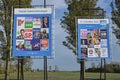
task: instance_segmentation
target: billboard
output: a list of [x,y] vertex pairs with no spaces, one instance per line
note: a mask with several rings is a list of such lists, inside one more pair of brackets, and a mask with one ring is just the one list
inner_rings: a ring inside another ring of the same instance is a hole
[[106,58],[110,58],[110,53],[109,38],[109,20],[107,19],[78,19],[78,24],[77,28],[78,38],[77,42],[78,44],[77,43],[78,49],[78,58],[81,59],[87,58],[92,59]]
[[14,26],[13,43],[13,56],[51,56],[52,50],[52,8],[14,8]]

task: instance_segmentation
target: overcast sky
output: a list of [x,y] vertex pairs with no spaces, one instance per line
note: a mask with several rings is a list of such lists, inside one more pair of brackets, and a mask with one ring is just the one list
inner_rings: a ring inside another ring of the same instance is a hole
[[[45,0],[47,1],[47,5],[54,5],[55,7],[55,26],[54,24],[55,28],[55,58],[53,59],[48,59],[48,66],[52,66],[53,68],[51,69],[54,69],[55,64],[56,65],[58,66],[60,70],[79,70],[79,68],[80,68],[78,63],[76,61],[76,57],[72,52],[62,45],[62,41],[64,41],[67,34],[64,31],[61,27],[60,24],[60,20],[64,14],[65,11],[67,11],[67,6],[64,2],[64,0]],[[114,35],[111,34],[111,49],[112,59],[109,61],[119,61],[119,55],[120,57],[119,50],[120,52],[119,47],[119,46],[115,44],[116,40]],[[110,13],[111,9],[109,5],[111,4],[109,3],[113,0],[99,0],[98,6],[99,6],[105,10],[107,11],[107,17],[110,17]],[[37,59],[33,60],[34,64],[33,62],[33,68],[34,68],[37,69],[35,68],[43,69],[43,60],[41,59]],[[31,0],[33,1],[32,4],[35,5],[43,5],[43,0]],[[95,61],[89,61],[86,63],[87,67],[90,66],[90,63]]]

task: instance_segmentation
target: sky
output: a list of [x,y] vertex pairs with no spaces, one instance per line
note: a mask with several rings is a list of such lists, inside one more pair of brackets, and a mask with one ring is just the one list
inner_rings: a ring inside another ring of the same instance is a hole
[[[48,6],[49,5],[54,5],[55,9],[55,25],[54,23],[55,31],[55,35],[54,33],[55,39],[55,46],[54,44],[55,48],[55,57],[52,59],[48,59],[48,66],[52,66],[52,69],[56,68],[55,67],[55,65],[57,65],[59,69],[60,70],[64,70],[69,71],[67,70],[73,71],[80,70],[80,64],[78,64],[76,59],[78,58],[66,47],[62,45],[62,41],[64,41],[66,36],[67,35],[69,35],[61,28],[60,23],[60,19],[62,19],[62,15],[63,17],[65,11],[67,11],[67,6],[64,2],[64,0],[46,0]],[[110,31],[111,35],[110,34],[111,38],[110,36],[111,40],[111,43],[110,44],[112,57],[111,58],[113,59],[107,60],[108,62],[111,61],[119,61],[119,55],[120,57],[119,50],[120,52],[119,47],[117,44],[115,44],[117,40],[116,39],[114,35],[113,36],[112,31]],[[111,12],[110,3],[112,0],[99,0],[99,2],[97,6],[99,6],[105,10],[106,10],[107,16],[108,17],[110,17],[111,13],[109,12]],[[35,59],[33,60],[33,64],[32,68],[35,69],[41,69],[42,71],[43,67],[43,59]],[[43,5],[43,0],[32,0],[32,5]],[[86,65],[88,68],[91,64],[91,62],[97,62],[95,61],[88,61],[86,64]],[[101,61],[97,61],[98,63]]]

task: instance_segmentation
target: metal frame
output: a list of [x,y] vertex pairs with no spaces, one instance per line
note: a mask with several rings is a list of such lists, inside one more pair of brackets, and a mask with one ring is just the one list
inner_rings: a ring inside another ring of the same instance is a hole
[[[52,20],[52,33],[51,34],[52,34],[52,43],[51,43],[53,46],[52,46],[52,53],[51,53],[51,56],[47,56],[47,59],[53,59],[55,57],[55,48],[54,48],[54,22],[55,22],[55,9],[54,9],[54,5],[46,5],[46,8],[49,8],[50,7],[52,8],[53,11],[52,12],[53,14],[52,14],[52,18],[53,20]],[[33,8],[40,8],[41,7],[41,8],[44,8],[44,5],[34,5],[30,7],[33,7]],[[32,59],[43,59],[43,56],[31,56]],[[14,9],[15,7],[27,7],[27,5],[21,5],[19,6],[19,5],[15,5],[15,6],[13,6]],[[14,59],[18,59],[18,57],[13,57],[12,56],[10,57],[11,59],[14,58]],[[12,33],[14,32],[12,30],[14,30],[11,28]],[[13,37],[11,37],[11,40],[12,40]],[[11,49],[12,49],[12,46],[11,46]],[[12,53],[12,50],[11,50],[11,53]],[[12,19],[13,19],[13,16]],[[13,20],[12,20],[13,21]],[[13,25],[13,24],[12,25]],[[12,42],[12,41],[11,41]],[[12,55],[12,54],[11,54]]]

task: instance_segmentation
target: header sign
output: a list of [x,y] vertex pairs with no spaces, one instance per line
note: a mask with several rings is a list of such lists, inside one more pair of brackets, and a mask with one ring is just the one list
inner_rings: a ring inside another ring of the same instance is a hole
[[14,13],[15,14],[52,14],[52,9],[50,8],[15,8]]
[[13,44],[13,56],[51,56],[52,50],[52,9],[50,8],[15,8],[14,11],[14,27]]
[[110,53],[109,38],[109,20],[107,19],[78,19],[78,44],[77,43],[78,47],[78,58],[82,59],[87,58],[91,59],[106,58],[110,58]]

